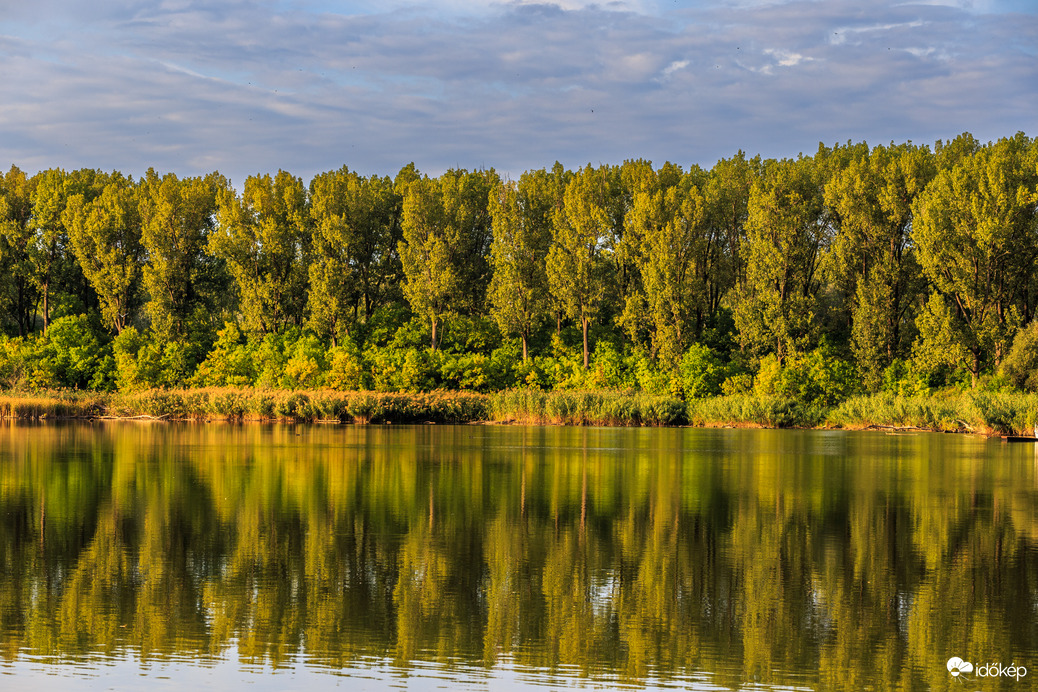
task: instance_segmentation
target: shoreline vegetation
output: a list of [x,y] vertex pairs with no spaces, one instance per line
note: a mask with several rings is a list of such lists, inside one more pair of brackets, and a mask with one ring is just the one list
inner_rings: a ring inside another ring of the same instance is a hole
[[304,180],[285,171],[251,176],[236,186],[220,173],[185,178],[150,170],[141,178],[91,169],[0,173],[0,394],[2,415],[29,419],[58,417],[403,422],[504,422],[588,425],[663,425],[863,428],[871,426],[1005,434],[1031,433],[1038,412],[1038,141],[1021,133],[984,144],[968,133],[932,145],[845,142],[782,160],[738,153],[707,168],[638,160],[569,169],[560,164],[504,178],[492,169],[452,169],[432,177],[407,164],[392,178],[339,168]]
[[186,389],[154,389],[130,393],[66,391],[0,393],[0,421],[94,420],[122,420],[331,423],[350,424],[432,423],[439,424],[482,424],[785,428],[951,432],[977,434],[1031,436],[1038,417],[1038,394],[975,392],[944,392],[934,396],[904,396],[885,393],[852,397],[832,406],[802,403],[786,397],[739,394],[688,400],[636,391],[588,391],[515,389],[487,394],[467,391],[383,392],[320,390],[287,390],[225,387]]

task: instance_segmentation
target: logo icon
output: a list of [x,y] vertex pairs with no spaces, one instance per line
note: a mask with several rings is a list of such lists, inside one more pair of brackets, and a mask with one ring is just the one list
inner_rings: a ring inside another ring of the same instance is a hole
[[947,662],[947,668],[949,672],[953,677],[957,677],[961,674],[966,673],[973,673],[974,667],[972,663],[965,661],[958,657],[952,657]]

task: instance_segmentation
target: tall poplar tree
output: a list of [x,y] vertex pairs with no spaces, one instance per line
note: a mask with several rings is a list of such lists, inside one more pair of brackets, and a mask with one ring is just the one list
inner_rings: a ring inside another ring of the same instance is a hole
[[79,290],[79,306],[71,309],[86,310],[89,296],[82,273],[74,253],[66,224],[65,210],[70,197],[80,195],[84,203],[91,203],[104,189],[108,176],[98,171],[87,169],[66,172],[60,169],[51,169],[37,174],[31,197],[32,209],[32,232],[28,252],[34,282],[39,289],[41,301],[40,309],[45,333],[50,325],[52,311],[56,304],[73,302],[73,293]]
[[35,328],[37,305],[39,301],[39,290],[33,279],[32,267],[29,252],[32,239],[31,219],[32,215],[31,195],[35,180],[13,165],[6,175],[0,173],[0,272],[8,278],[4,283],[4,289],[0,296],[0,306],[14,318],[19,336],[29,335]]
[[246,180],[241,198],[230,188],[221,189],[218,194],[218,224],[207,245],[210,253],[225,260],[238,292],[242,318],[247,328],[254,332],[271,333],[279,332],[291,323],[300,324],[304,313],[310,251],[309,220],[307,210],[306,189],[301,180],[284,171],[279,171],[276,176],[250,176]]
[[63,213],[63,222],[66,227],[77,259],[85,276],[98,295],[103,319],[116,333],[120,333],[131,324],[140,301],[140,282],[144,251],[141,241],[141,224],[138,206],[138,190],[132,179],[114,173],[108,180],[99,196],[89,202],[81,192],[70,197]]
[[629,218],[630,233],[636,233],[641,240],[640,270],[652,333],[653,349],[664,362],[673,367],[680,361],[684,349],[695,337],[706,304],[706,276],[708,272],[713,239],[710,229],[704,222],[704,204],[693,174],[685,174],[673,184],[658,190],[646,190],[636,194]]
[[491,254],[493,272],[489,292],[490,312],[504,332],[518,335],[522,341],[524,362],[528,357],[528,344],[533,331],[544,318],[548,299],[545,263],[551,239],[551,219],[555,209],[551,177],[543,170],[524,173],[518,183],[506,182],[501,184],[491,202],[491,210],[494,232]]
[[566,189],[563,206],[553,215],[554,237],[547,259],[547,273],[550,291],[570,318],[580,322],[583,336],[583,359],[585,369],[589,366],[588,328],[600,309],[606,290],[606,268],[603,253],[604,242],[612,229],[612,222],[607,209],[610,193],[610,182],[605,169],[594,169],[589,165],[573,177]]
[[455,227],[448,224],[440,185],[437,180],[426,177],[407,183],[403,201],[402,220],[402,237],[398,249],[405,278],[403,290],[413,312],[428,320],[431,328],[431,349],[436,350],[439,345],[439,330],[442,319],[455,309],[460,280],[457,268],[457,258],[460,248]]
[[908,145],[879,147],[852,160],[832,177],[826,187],[825,199],[840,221],[833,247],[834,266],[838,281],[852,298],[851,311],[852,323],[851,346],[867,388],[874,391],[882,384],[882,372],[896,358],[903,355],[910,342],[911,311],[926,283],[918,263],[912,237],[912,204],[936,173],[933,156],[928,149]]
[[960,159],[952,168],[941,170],[914,203],[914,239],[919,249],[919,261],[934,290],[919,321],[920,339],[916,351],[928,361],[963,365],[969,370],[975,387],[983,369],[992,362],[997,364],[1006,353],[1017,326],[1031,316],[1038,251],[1038,228],[1035,209],[1038,204],[1038,159],[1035,142],[1021,133],[1014,137],[1000,140]]
[[829,243],[829,226],[824,215],[823,194],[812,158],[802,157],[795,160],[769,161],[751,190],[746,227],[746,281],[737,293],[735,303],[735,320],[742,344],[756,353],[774,352],[780,363],[788,356],[805,348],[814,326],[815,302],[820,282],[818,272],[822,252]]
[[340,331],[348,331],[348,320],[367,319],[384,299],[390,283],[396,279],[400,272],[396,246],[399,241],[399,222],[401,201],[389,178],[373,176],[366,179],[345,167],[316,176],[310,183],[310,213],[313,231],[314,255],[310,270],[309,314],[311,323],[317,331],[331,336],[334,344]]
[[178,179],[176,175],[168,173],[160,178],[153,170],[149,170],[139,185],[139,206],[142,230],[142,242],[146,251],[146,261],[143,268],[143,283],[149,298],[145,308],[151,320],[152,327],[162,340],[185,335],[196,310],[205,307],[205,297],[201,292],[206,282],[204,276],[208,259],[205,253],[207,242],[215,227],[218,192],[229,187],[227,180],[217,174],[201,178]]

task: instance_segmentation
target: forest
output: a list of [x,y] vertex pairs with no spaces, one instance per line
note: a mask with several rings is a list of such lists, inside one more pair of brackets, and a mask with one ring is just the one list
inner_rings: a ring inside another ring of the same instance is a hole
[[114,171],[52,169],[29,175],[13,166],[0,180],[0,388],[15,391],[72,390],[134,392],[159,388],[244,387],[388,392],[615,389],[693,400],[722,395],[775,395],[832,405],[856,395],[884,392],[914,397],[942,390],[1006,392],[1038,390],[1038,143],[1022,133],[985,144],[968,134],[930,145],[845,143],[780,160],[738,153],[708,169],[636,160],[569,170],[559,164],[508,179],[491,170],[451,170],[432,178],[409,164],[392,178],[340,169],[318,174],[308,183],[287,172],[249,176],[240,187],[218,173],[183,178],[150,170],[140,180]]

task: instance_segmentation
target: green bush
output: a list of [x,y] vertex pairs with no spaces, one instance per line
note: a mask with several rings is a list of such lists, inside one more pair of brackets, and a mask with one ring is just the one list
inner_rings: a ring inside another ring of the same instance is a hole
[[293,344],[285,344],[288,355],[280,385],[289,388],[299,388],[314,389],[324,386],[330,366],[328,359],[328,349],[318,338],[312,335],[301,335]]
[[722,384],[725,380],[727,375],[727,369],[713,350],[706,346],[699,344],[694,344],[685,353],[681,361],[680,367],[682,388],[686,398],[702,398],[721,394]]
[[100,390],[112,389],[113,381],[111,351],[102,328],[85,314],[58,318],[51,323],[45,337],[36,341],[36,348],[31,357],[39,361],[34,376],[39,385],[48,380],[50,385],[81,389],[90,388]]
[[325,384],[330,388],[343,391],[364,389],[365,379],[364,363],[362,353],[352,341],[346,341],[327,352],[327,357],[330,362]]
[[832,406],[860,390],[861,384],[854,366],[849,362],[839,357],[830,347],[824,345],[808,353],[788,357],[784,365],[780,366],[775,355],[771,354],[762,358],[754,389],[758,396],[777,396],[797,401],[809,406]]
[[1001,371],[1010,382],[1016,387],[1031,392],[1038,391],[1038,320],[1035,320],[1019,331],[1013,341],[1011,349],[1001,364]]
[[233,323],[225,323],[224,328],[218,332],[216,341],[208,356],[199,366],[192,379],[192,385],[206,387],[235,387],[252,386],[257,378],[256,366],[254,362],[255,345],[248,343],[240,329]]

